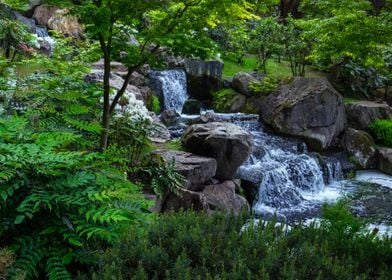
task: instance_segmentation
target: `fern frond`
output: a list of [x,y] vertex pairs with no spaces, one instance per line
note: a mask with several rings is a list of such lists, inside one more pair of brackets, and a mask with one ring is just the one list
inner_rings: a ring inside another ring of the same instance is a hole
[[78,140],[82,136],[72,133],[73,132],[55,131],[53,132],[40,133],[35,135],[37,144],[44,144],[48,146],[55,147],[65,145],[67,145]]
[[96,134],[99,134],[102,130],[102,128],[100,124],[95,122],[91,122],[77,119],[73,119],[69,117],[64,117],[64,120],[70,125],[80,130]]
[[49,280],[72,280],[71,276],[65,267],[61,257],[53,250],[54,251],[50,252],[49,256],[46,263],[46,268],[47,276]]
[[29,279],[33,278],[38,276],[38,265],[45,256],[44,248],[40,242],[32,237],[28,236],[25,236],[16,240],[20,248],[20,252],[18,257],[15,262],[12,266],[9,274],[11,279],[15,279],[17,275],[22,273]]

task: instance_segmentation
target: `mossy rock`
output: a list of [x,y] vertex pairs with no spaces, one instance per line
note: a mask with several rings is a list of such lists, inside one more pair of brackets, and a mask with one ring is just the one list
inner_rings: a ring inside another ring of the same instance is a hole
[[236,112],[240,112],[244,109],[246,102],[246,97],[243,95],[230,88],[226,88],[228,89],[222,89],[218,91],[213,94],[213,107],[217,112],[232,113]]

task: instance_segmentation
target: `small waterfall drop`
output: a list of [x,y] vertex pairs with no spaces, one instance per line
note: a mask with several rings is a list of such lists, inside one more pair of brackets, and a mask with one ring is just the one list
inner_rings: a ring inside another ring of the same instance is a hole
[[261,125],[237,123],[247,129],[252,133],[254,140],[253,152],[251,156],[240,168],[238,172],[238,176],[258,187],[258,191],[256,199],[253,206],[255,213],[260,216],[271,217],[276,214],[280,219],[294,219],[314,215],[320,208],[323,201],[334,200],[341,195],[340,189],[332,185],[343,178],[340,165],[337,160],[326,158],[320,159],[315,155],[307,151],[307,147],[302,141],[273,135],[265,132]]
[[157,71],[152,71],[150,75],[152,80],[153,86],[157,92],[158,96],[160,96],[163,101],[163,108],[175,110],[177,113],[181,114],[184,103],[188,99],[187,88],[186,74],[184,70],[178,69],[173,70]]
[[49,36],[48,31],[46,27],[36,26],[36,33],[38,40],[39,48],[49,54],[51,54],[53,51],[55,43],[55,40],[51,37]]

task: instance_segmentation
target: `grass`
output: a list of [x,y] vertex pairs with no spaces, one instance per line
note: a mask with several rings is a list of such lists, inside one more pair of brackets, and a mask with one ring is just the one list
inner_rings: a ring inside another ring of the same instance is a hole
[[347,104],[354,104],[364,99],[355,98],[351,97],[344,97],[344,103]]
[[[233,77],[236,73],[241,72],[250,72],[256,70],[257,62],[256,57],[252,55],[249,55],[244,58],[244,63],[241,65],[237,64],[236,60],[231,57],[223,57],[224,63],[223,78],[228,78]],[[292,74],[289,63],[290,62],[284,61],[281,63],[276,62],[274,58],[268,60],[267,65],[267,74],[275,77],[281,79],[288,76],[292,76]],[[316,71],[309,67],[306,67],[306,77],[323,77],[324,73]]]
[[175,139],[170,141],[169,141],[165,143],[165,149],[171,150],[184,151],[184,147],[183,147],[180,139]]

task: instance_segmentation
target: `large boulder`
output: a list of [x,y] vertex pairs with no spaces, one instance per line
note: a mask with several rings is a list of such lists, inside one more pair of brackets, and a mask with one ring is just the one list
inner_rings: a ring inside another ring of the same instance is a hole
[[365,169],[374,168],[376,167],[377,160],[376,156],[377,156],[376,150],[374,147],[375,143],[371,135],[364,131],[349,128],[345,133],[341,141],[341,146],[349,152],[353,157],[355,161],[359,168]]
[[380,148],[378,149],[379,153],[379,164],[378,168],[383,172],[392,175],[392,148]]
[[153,123],[151,124],[151,128],[147,130],[147,133],[148,137],[153,143],[160,144],[166,143],[172,139],[170,133],[170,132],[164,124],[160,121],[158,117],[155,116],[153,119]]
[[238,126],[231,123],[211,122],[213,123],[199,124],[195,124],[188,127],[182,137],[182,142],[185,148],[193,153],[200,155],[214,158],[217,162],[216,178],[221,179],[232,179],[240,165],[249,157],[252,149],[252,138],[250,133]]
[[83,28],[76,17],[69,14],[67,9],[59,9],[54,12],[52,16],[48,21],[47,26],[51,29],[57,31],[62,34],[66,36],[77,37],[83,37]]
[[38,25],[47,26],[48,26],[48,22],[49,20],[59,8],[54,6],[43,5],[37,6],[34,11],[34,13],[32,17],[37,23]]
[[209,185],[205,187],[202,193],[204,194],[206,201],[210,210],[214,211],[215,210],[225,211],[229,212],[233,212],[234,214],[238,214],[243,210],[249,211],[250,207],[246,199],[240,195],[236,194],[235,189],[236,187],[234,181],[224,181],[223,183],[215,185]]
[[160,115],[159,118],[162,123],[167,126],[171,126],[176,124],[178,119],[179,115],[176,111],[171,109],[166,109],[168,110],[164,110]]
[[163,161],[168,163],[174,161],[175,166],[175,170],[182,175],[183,175],[186,181],[183,187],[188,190],[195,191],[200,190],[204,184],[214,176],[217,168],[217,164],[215,160],[216,159],[204,157],[199,156],[189,153],[181,151],[167,150],[160,150],[153,152],[160,157]]
[[[90,73],[85,76],[85,81],[89,83],[103,83],[104,73],[104,72],[105,71],[96,69],[97,70],[92,70]],[[118,75],[111,73],[110,76],[110,85],[113,89],[120,90],[122,87],[124,83],[124,79]],[[143,92],[137,87],[133,85],[128,84],[126,90],[134,95],[138,101],[139,100],[144,101],[145,97],[143,96]]]
[[255,77],[248,73],[243,72],[239,72],[233,77],[232,82],[232,87],[237,91],[245,95],[245,96],[249,96],[251,95],[250,93],[249,86],[252,82],[256,82],[258,81]]
[[392,119],[392,107],[385,103],[380,103],[369,101],[359,101],[346,104],[346,110],[348,122],[350,127],[361,130],[367,130],[370,124],[374,121],[378,119]]
[[[144,103],[144,98],[140,89],[132,85],[128,85],[123,95],[115,107],[115,111],[117,115],[121,116],[127,114],[131,118],[137,120],[146,120],[153,121]],[[85,81],[89,83],[102,83],[104,74],[102,70],[91,70],[93,71],[85,76]],[[118,91],[122,87],[124,80],[119,76],[114,74],[110,74],[110,86]],[[110,102],[114,101],[113,100],[114,96],[113,93],[110,97]],[[101,101],[103,102],[103,97]]]
[[184,189],[178,191],[180,195],[170,194],[162,200],[164,201],[158,201],[159,206],[156,208],[160,208],[160,212],[167,212],[185,210],[204,211],[208,211],[209,209],[205,196],[200,192],[196,192]]
[[185,62],[185,68],[187,75],[187,80],[188,92],[191,97],[201,101],[206,104],[210,104],[212,97],[212,93],[220,88],[223,68],[223,64],[219,61],[205,61],[197,59],[187,59]]
[[346,117],[343,98],[332,86],[326,78],[309,78],[297,77],[290,85],[282,84],[279,88],[276,93],[269,95],[264,103],[260,106],[260,116],[263,121],[274,128],[274,130],[280,133],[303,138],[308,145],[313,149],[319,151],[324,150],[337,143],[338,136],[343,132],[346,126]]

